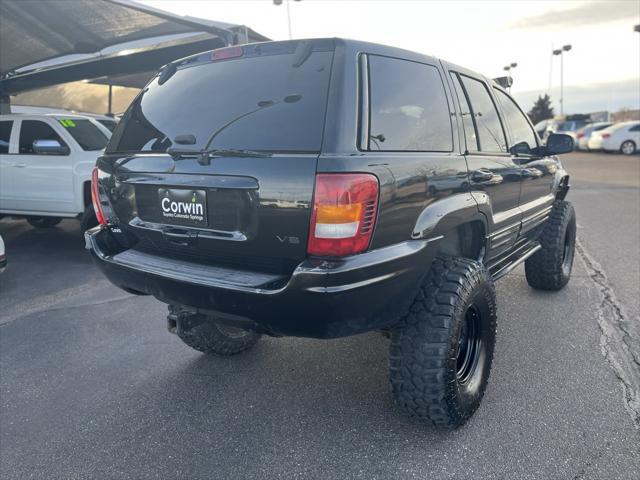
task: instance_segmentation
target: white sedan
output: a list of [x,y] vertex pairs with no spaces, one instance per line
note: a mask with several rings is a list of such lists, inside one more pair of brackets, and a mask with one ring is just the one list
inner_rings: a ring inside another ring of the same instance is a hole
[[585,126],[575,132],[575,136],[577,143],[575,148],[582,150],[588,150],[588,142],[591,136],[595,132],[600,131],[612,125],[612,122],[595,122],[597,123],[592,123]]
[[593,132],[590,137],[588,143],[589,150],[603,150],[611,152],[619,151],[626,155],[630,155],[638,151],[640,144],[640,121],[631,121],[618,123],[600,131]]

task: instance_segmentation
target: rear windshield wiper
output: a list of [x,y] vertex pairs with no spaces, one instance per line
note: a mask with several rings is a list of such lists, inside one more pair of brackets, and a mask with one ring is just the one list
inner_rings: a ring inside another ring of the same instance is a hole
[[272,153],[261,152],[243,149],[207,149],[197,150],[176,148],[171,147],[166,150],[167,152],[174,160],[197,157],[199,162],[204,165],[209,164],[209,159],[212,157],[219,157],[223,156],[234,157],[255,157],[262,158],[271,157]]

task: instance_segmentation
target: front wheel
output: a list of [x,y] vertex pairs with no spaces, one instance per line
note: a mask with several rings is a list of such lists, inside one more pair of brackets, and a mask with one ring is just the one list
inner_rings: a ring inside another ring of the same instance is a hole
[[56,217],[28,217],[27,222],[32,226],[36,228],[51,228],[55,226],[61,222],[62,218]]
[[487,270],[479,263],[468,259],[448,257],[438,257],[433,263],[409,311],[392,330],[390,353],[390,380],[392,393],[397,404],[407,413],[440,427],[454,429],[465,423],[478,408],[487,385],[492,361],[496,335],[496,302],[493,282]]
[[634,142],[630,140],[623,142],[620,149],[621,152],[626,155],[630,155],[634,154],[636,150],[636,146]]
[[528,284],[535,289],[556,291],[562,289],[569,281],[575,254],[576,228],[576,220],[575,211],[571,203],[563,200],[557,200],[554,204],[549,218],[540,236],[541,249],[525,261],[525,273]]

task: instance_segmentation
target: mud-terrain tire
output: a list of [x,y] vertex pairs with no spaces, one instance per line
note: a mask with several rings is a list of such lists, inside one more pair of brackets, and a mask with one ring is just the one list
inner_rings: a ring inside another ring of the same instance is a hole
[[576,221],[575,211],[571,203],[563,200],[557,200],[554,204],[549,218],[540,237],[541,249],[525,261],[525,273],[528,284],[535,289],[555,291],[562,289],[568,282],[570,278],[575,255]]
[[392,393],[396,404],[407,413],[440,427],[454,429],[465,423],[478,408],[488,382],[496,337],[496,305],[494,284],[490,275],[480,263],[467,259],[441,256],[435,259],[409,311],[392,329],[390,351],[390,381]]
[[26,219],[28,223],[32,226],[36,228],[51,228],[57,226],[61,222],[62,218],[56,217],[27,217]]
[[81,224],[81,233],[84,234],[84,232],[98,225],[98,221],[95,213],[93,205],[89,204],[85,209],[82,215],[80,220]]
[[237,354],[247,350],[254,346],[261,337],[258,333],[249,330],[218,324],[211,320],[196,324],[192,326],[186,319],[177,323],[176,329],[176,333],[181,340],[187,345],[194,349],[206,354],[221,356],[229,356]]

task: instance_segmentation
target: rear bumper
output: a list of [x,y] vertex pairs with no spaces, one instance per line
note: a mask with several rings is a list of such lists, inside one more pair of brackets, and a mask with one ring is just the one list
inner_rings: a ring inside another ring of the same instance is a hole
[[109,230],[97,228],[85,232],[86,246],[98,266],[111,282],[123,289],[151,295],[166,303],[186,306],[204,313],[220,314],[227,322],[250,323],[256,330],[275,335],[327,338],[347,336],[393,325],[409,306],[435,254],[438,240],[413,240],[346,258],[334,260],[310,259],[304,261],[288,277],[202,265],[155,256],[132,250],[122,250]]
[[603,148],[603,139],[601,138],[590,138],[587,144],[588,145],[588,149],[593,150],[599,150]]

